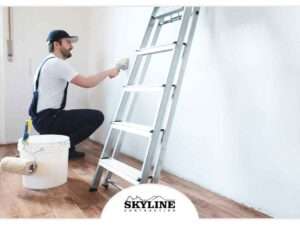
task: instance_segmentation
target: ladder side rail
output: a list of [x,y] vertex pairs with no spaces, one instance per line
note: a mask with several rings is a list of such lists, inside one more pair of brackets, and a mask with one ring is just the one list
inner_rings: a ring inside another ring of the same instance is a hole
[[[149,41],[153,29],[155,25],[155,21],[153,18],[157,12],[159,7],[155,7],[152,12],[149,22],[147,26],[146,31],[141,44],[140,47],[145,47]],[[121,96],[120,101],[113,117],[113,121],[119,120],[125,110],[126,104],[128,102],[129,96],[130,93],[127,93],[123,91]],[[103,149],[100,159],[102,158],[109,157],[111,153],[113,150],[110,149],[110,144],[111,146],[110,140],[112,141],[113,138],[109,139],[112,133],[112,129],[111,126],[106,140]],[[142,60],[142,56],[137,56],[130,76],[127,83],[132,84],[133,83],[135,79]]]
[[[155,7],[152,12],[148,25],[141,44],[139,48],[145,48],[147,45],[149,41],[154,27],[155,27],[156,21],[154,17],[157,12],[159,8],[160,7]],[[115,114],[113,118],[113,121],[119,120],[125,111],[125,110],[130,93],[126,92],[122,92],[121,100]],[[127,85],[132,85],[137,77],[138,71],[142,62],[143,56],[142,56],[137,55],[135,61],[130,76],[127,82]]]
[[199,15],[200,7],[194,7],[193,12],[193,16],[189,33],[187,42],[188,44],[185,49],[182,56],[183,57],[181,67],[178,75],[178,79],[173,99],[171,106],[169,117],[167,121],[167,123],[161,146],[160,147],[161,149],[159,153],[158,159],[155,163],[155,165],[153,173],[153,182],[156,183],[159,181],[160,174],[162,167],[163,162],[165,157],[167,144],[174,119],[177,105],[183,81],[184,73],[185,72],[188,60],[194,35],[198,20]]
[[[123,118],[126,122],[129,118],[130,120],[130,114],[131,116],[134,107],[137,101],[138,97],[136,94],[132,96],[131,101],[128,101],[127,105],[129,109],[125,114]],[[142,70],[140,78],[138,82],[138,84],[139,84],[143,83],[151,59],[151,55],[148,55],[146,58],[145,63]],[[155,31],[151,45],[155,45],[158,39],[160,31],[161,31],[161,26],[158,24],[155,30]],[[114,150],[114,152],[118,150],[116,149],[120,149],[121,145],[120,143],[124,132],[120,132],[118,136],[116,144]],[[114,153],[115,156],[118,153]],[[130,94],[129,92],[128,94]]]
[[[112,157],[115,158],[117,157],[122,147],[122,141],[124,137],[124,132],[120,131],[119,130],[115,145],[114,146]],[[128,110],[125,114],[124,116],[124,120],[127,121],[132,113],[138,99],[138,94],[134,94],[131,99],[128,100]],[[140,84],[144,83],[145,78],[151,59],[152,55],[147,55],[145,61],[140,77],[140,78],[137,83]],[[157,42],[161,29],[162,25],[159,25],[160,20],[159,20],[155,29],[155,31],[152,39],[151,46],[155,45]],[[112,172],[109,172],[106,176],[105,180],[105,184],[108,183],[112,176]],[[147,140],[150,141],[150,139]]]
[[[101,168],[100,163],[101,159],[110,155],[112,151],[111,146],[111,141],[114,137],[111,138],[112,134],[112,130],[111,126],[110,126],[106,140],[100,156],[96,170],[96,172],[92,180],[91,189],[91,190],[95,190],[99,185],[103,171],[103,168]],[[157,13],[159,9],[159,7],[154,7],[153,11],[152,9],[151,17],[148,23],[145,34],[144,33],[143,39],[141,43],[140,48],[144,48],[147,44],[149,40],[154,26],[156,21],[154,17]],[[113,117],[113,120],[116,120],[123,112],[127,102],[129,95],[129,93],[127,93],[123,92],[119,103],[117,107],[117,109]],[[134,79],[136,78],[137,72],[142,60],[142,56],[137,56],[137,57],[134,64],[128,83],[129,84],[133,83]]]
[[160,104],[158,112],[156,116],[156,120],[152,137],[151,143],[147,149],[144,159],[142,169],[141,179],[141,183],[146,183],[148,179],[150,172],[152,164],[153,158],[160,134],[162,122],[167,108],[168,102],[173,86],[174,76],[175,78],[178,63],[183,47],[184,40],[188,25],[189,20],[191,15],[191,7],[187,7],[184,9],[184,13],[182,21],[179,32],[177,43],[171,63],[167,78],[166,86],[163,93],[162,100]]
[[[129,119],[129,115],[132,114],[133,109],[137,100],[137,95],[133,95],[130,99],[130,92],[125,93],[127,94],[126,100],[124,100],[128,108],[127,112],[123,110],[124,115],[123,117],[125,121]],[[113,151],[112,155],[113,159],[117,157],[122,147],[122,141],[124,137],[124,132],[120,131],[118,131],[117,139],[116,140]],[[151,58],[152,55],[147,55],[145,61],[140,77],[139,81],[138,82],[139,84],[143,82],[145,78],[147,70],[148,69]],[[159,20],[155,29],[151,43],[151,45],[155,45],[158,39],[161,29],[161,25],[159,25]],[[105,178],[104,185],[108,183],[108,181],[111,179],[112,173],[110,172],[109,171]],[[154,15],[158,10],[157,8],[155,13],[154,11],[151,16],[150,21],[153,20]],[[128,82],[128,85],[133,84],[136,77],[133,80]],[[141,45],[141,49],[145,47],[145,43]],[[115,116],[114,120],[118,120],[118,115]],[[136,56],[139,57],[141,61],[143,56]],[[147,43],[149,40],[148,38]],[[123,93],[125,92],[124,90]]]
[[[130,117],[137,102],[138,96],[139,98],[138,94],[133,94],[133,95],[130,102],[129,100],[128,105],[129,110],[126,113],[124,117],[125,122],[126,121],[131,118]],[[138,84],[142,84],[144,82],[147,71],[151,60],[152,55],[148,55],[147,57],[146,55],[145,63],[142,70],[140,78],[138,82]],[[151,45],[155,45],[156,44],[161,30],[161,26],[159,24],[156,28]],[[118,143],[115,147],[114,151],[116,151],[118,149],[120,149],[122,144],[120,140],[122,140],[123,136],[123,131],[121,135],[120,133],[118,136],[117,143]]]

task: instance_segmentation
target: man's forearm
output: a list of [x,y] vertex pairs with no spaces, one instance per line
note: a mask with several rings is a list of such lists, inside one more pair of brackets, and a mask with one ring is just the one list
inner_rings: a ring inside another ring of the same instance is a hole
[[87,76],[79,75],[76,76],[71,82],[76,85],[86,88],[89,88],[97,86],[99,83],[108,77],[113,77],[120,72],[115,68],[113,68],[111,69],[105,70],[96,74]]
[[102,81],[111,75],[112,75],[115,69],[114,67],[113,69],[109,69],[104,71],[102,71],[94,75],[88,76],[87,78],[87,82],[90,84],[87,86],[91,87],[95,87],[96,86]]

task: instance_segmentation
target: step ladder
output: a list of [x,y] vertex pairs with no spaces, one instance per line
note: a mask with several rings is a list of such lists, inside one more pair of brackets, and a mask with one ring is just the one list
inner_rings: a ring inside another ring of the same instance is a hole
[[[102,179],[102,185],[107,188],[110,183],[120,188],[116,183],[111,180],[113,174],[122,178],[132,184],[139,184],[151,182],[156,184],[159,180],[161,170],[166,151],[167,144],[172,124],[184,74],[199,14],[200,7],[181,7],[171,11],[161,13],[161,7],[154,7],[145,33],[140,48],[136,53],[137,54],[127,85],[123,87],[122,96],[114,116],[97,166],[96,171],[91,184],[90,191],[96,191]],[[161,92],[161,97],[159,107],[155,117],[155,121],[152,127],[145,126],[133,123],[127,121],[136,102],[137,94],[141,92],[153,92],[155,91]],[[148,141],[141,170],[132,167],[117,159],[124,133],[129,133],[145,137]],[[158,54],[173,51],[172,59],[165,84],[154,86],[146,86],[143,84],[145,77],[151,58],[154,54]],[[171,23],[181,21],[179,29],[179,33],[176,41],[167,45],[156,46],[161,28],[167,24]],[[141,68],[142,70],[140,77],[136,76]],[[103,179],[101,178],[106,170],[107,174]],[[146,56],[143,66],[142,65],[142,58]]]

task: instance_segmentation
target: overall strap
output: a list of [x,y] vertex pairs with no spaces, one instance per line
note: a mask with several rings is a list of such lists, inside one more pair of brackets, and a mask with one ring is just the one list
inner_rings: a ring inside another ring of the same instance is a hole
[[36,78],[35,86],[34,90],[37,91],[39,86],[39,80],[41,72],[41,70],[44,65],[49,59],[54,58],[56,57],[49,57],[45,59],[41,65],[38,72],[37,79]]
[[69,87],[69,82],[67,82],[67,84],[64,90],[64,94],[61,105],[60,109],[64,109],[66,104],[67,95],[68,85]]

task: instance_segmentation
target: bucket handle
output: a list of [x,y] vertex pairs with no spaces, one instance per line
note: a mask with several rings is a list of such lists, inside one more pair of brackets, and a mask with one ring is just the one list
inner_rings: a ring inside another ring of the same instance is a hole
[[40,152],[45,151],[45,148],[44,147],[40,147],[39,150],[38,150],[34,152],[33,152],[26,150],[26,146],[25,148],[26,145],[24,145],[22,150],[26,152],[33,157],[33,160],[36,161],[36,156],[35,155]]

